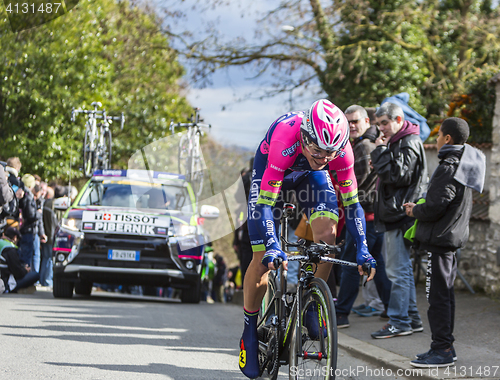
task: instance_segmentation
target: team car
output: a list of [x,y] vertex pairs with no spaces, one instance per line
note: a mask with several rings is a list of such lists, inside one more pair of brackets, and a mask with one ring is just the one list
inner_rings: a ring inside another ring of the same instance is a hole
[[[142,170],[96,170],[63,216],[55,236],[53,250],[53,296],[59,298],[70,298],[73,294],[90,295],[94,283],[105,284],[134,285],[177,288],[181,290],[181,302],[198,303],[200,299],[200,271],[208,238],[201,225],[201,220],[218,217],[219,211],[216,207],[204,205],[198,211],[194,192],[182,175]],[[56,208],[65,208],[63,199],[57,203]]]

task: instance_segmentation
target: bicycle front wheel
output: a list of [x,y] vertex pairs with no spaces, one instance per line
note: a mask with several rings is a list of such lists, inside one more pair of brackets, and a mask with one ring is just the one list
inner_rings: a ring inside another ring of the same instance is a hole
[[311,282],[309,287],[305,289],[302,301],[302,308],[299,314],[300,320],[295,326],[289,352],[289,379],[335,379],[335,373],[337,365],[337,330],[335,308],[330,290],[325,281],[319,278],[314,278]]
[[109,130],[105,132],[104,137],[103,156],[102,169],[111,169],[112,149],[112,139],[111,130],[110,132]]

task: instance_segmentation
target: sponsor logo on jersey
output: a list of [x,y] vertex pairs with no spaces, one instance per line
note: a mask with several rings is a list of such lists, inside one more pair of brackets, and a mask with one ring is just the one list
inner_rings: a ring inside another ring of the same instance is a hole
[[265,225],[266,223],[266,236],[273,236],[274,234],[274,224],[272,220],[266,220]]
[[335,170],[337,171],[342,171],[351,170],[349,169],[353,168],[354,164],[352,164],[344,168],[338,169]]
[[268,181],[268,184],[272,187],[278,188],[281,187],[282,183],[282,181],[270,180],[272,181]]
[[251,212],[255,211],[255,206],[257,202],[259,195],[259,190],[260,186],[259,182],[262,181],[259,179],[255,179],[252,183],[250,188],[249,199],[249,207]]
[[265,155],[267,155],[269,152],[269,144],[265,141],[264,140],[261,144],[260,149],[261,153]]
[[344,181],[340,181],[339,184],[342,187],[348,187],[352,185],[353,183],[353,181],[351,180],[342,180]]
[[276,170],[280,172],[284,172],[285,170],[280,168],[275,165],[271,163],[270,166],[271,168]]
[[271,246],[272,244],[276,242],[274,238],[272,237],[267,241],[266,246],[267,247]]
[[317,211],[322,211],[327,209],[326,204],[327,203],[320,203],[316,208]]
[[364,232],[362,222],[360,218],[355,218],[355,223],[358,233],[360,236],[364,236],[365,235]]
[[296,150],[300,145],[300,142],[298,141],[291,146],[292,147],[287,148],[282,151],[282,155],[283,157],[290,156],[290,157],[293,156]]

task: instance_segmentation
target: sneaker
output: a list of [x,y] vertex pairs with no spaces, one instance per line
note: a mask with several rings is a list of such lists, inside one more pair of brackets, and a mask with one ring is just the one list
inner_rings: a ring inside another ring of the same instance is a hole
[[372,338],[379,339],[390,338],[398,336],[403,336],[410,335],[414,332],[411,329],[407,330],[403,330],[396,327],[388,323],[382,329],[371,334]]
[[34,294],[36,291],[36,287],[33,285],[32,285],[25,288],[21,288],[16,290],[16,293],[21,294]]
[[423,324],[421,321],[412,321],[411,324],[412,331],[415,333],[418,332],[423,332],[424,329]]
[[425,357],[421,359],[417,359],[410,362],[412,366],[421,368],[442,367],[447,367],[455,364],[453,360],[453,355],[451,349],[449,351],[441,350],[430,350],[430,353]]
[[[317,310],[312,303],[306,311],[304,317],[304,325],[308,331],[309,338],[316,341],[319,337],[319,318]],[[322,319],[323,328],[323,332],[325,339],[327,336],[327,332],[326,323],[324,319]]]
[[351,310],[354,311],[364,309],[368,306],[364,304],[360,304],[360,305],[354,307],[353,306]]
[[[430,350],[424,353],[418,354],[415,357],[418,359],[424,359],[433,354],[434,350],[432,349],[430,349]],[[457,361],[458,358],[455,351],[454,347],[452,345],[451,350],[453,358],[453,361]]]
[[355,313],[362,317],[368,317],[381,315],[382,311],[380,311],[372,307],[368,306],[363,309],[353,310]]
[[382,312],[379,317],[381,318],[379,319],[385,320],[389,320],[389,317],[387,313],[387,310],[386,310],[382,311]]
[[339,314],[336,316],[337,322],[337,328],[339,329],[346,328],[350,326],[347,315],[343,314]]

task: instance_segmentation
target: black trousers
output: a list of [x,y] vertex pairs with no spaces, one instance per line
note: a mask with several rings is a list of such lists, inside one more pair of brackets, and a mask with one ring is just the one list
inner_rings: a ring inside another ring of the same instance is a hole
[[457,259],[454,251],[443,253],[436,253],[428,252],[428,260],[426,284],[426,291],[429,304],[428,317],[432,335],[432,339],[431,348],[441,350],[450,348],[455,340],[453,336],[455,315],[454,281],[457,273]]

